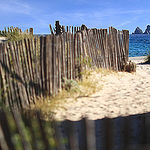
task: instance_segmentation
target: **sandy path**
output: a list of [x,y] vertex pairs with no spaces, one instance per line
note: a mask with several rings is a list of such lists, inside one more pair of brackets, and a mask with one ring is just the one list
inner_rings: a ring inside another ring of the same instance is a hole
[[[130,58],[133,62],[137,63],[137,67],[137,69],[136,73],[131,73],[119,72],[115,74],[110,74],[102,78],[103,84],[103,89],[97,92],[89,97],[79,98],[77,101],[71,102],[68,101],[63,107],[63,110],[61,107],[60,109],[56,111],[55,118],[60,120],[65,119],[74,120],[78,120],[82,118],[83,117],[87,117],[90,119],[99,119],[105,117],[110,117],[125,116],[133,114],[137,114],[146,112],[150,112],[150,65],[140,64],[138,64],[138,63],[143,62],[143,57],[138,57],[134,58]],[[97,75],[97,77],[101,77],[99,76]]]

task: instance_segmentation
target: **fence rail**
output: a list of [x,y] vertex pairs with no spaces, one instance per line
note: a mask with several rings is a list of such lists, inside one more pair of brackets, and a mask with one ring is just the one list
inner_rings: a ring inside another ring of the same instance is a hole
[[0,99],[3,99],[6,105],[12,106],[17,108],[29,106],[32,103],[34,103],[37,97],[42,96],[52,95],[54,96],[63,88],[65,81],[64,79],[74,79],[81,78],[81,72],[88,67],[88,64],[93,67],[112,69],[118,71],[122,70],[122,66],[126,63],[128,59],[129,47],[129,33],[127,30],[119,31],[111,27],[110,26],[108,34],[107,29],[88,29],[82,30],[72,33],[68,31],[61,34],[56,35],[52,34],[45,37],[36,37],[15,42],[1,43],[0,46],[0,95]]

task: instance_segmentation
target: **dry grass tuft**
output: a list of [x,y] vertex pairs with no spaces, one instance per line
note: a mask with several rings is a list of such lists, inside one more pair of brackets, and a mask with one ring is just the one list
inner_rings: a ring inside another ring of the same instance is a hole
[[123,71],[131,73],[132,72],[136,72],[136,64],[134,62],[128,61],[130,62],[126,62],[128,63],[123,66]]
[[102,76],[105,76],[116,72],[104,69],[96,69],[94,70],[87,70],[83,72],[82,73],[82,77],[83,77],[81,81],[74,81],[68,80],[68,84],[70,84],[73,82],[74,84],[65,89],[65,88],[61,91],[60,91],[58,95],[54,97],[51,97],[41,98],[36,101],[36,104],[31,106],[32,111],[33,110],[40,111],[43,118],[47,120],[52,119],[53,113],[56,110],[62,109],[64,104],[69,102],[76,101],[81,97],[87,97],[103,88],[103,84],[101,81]]

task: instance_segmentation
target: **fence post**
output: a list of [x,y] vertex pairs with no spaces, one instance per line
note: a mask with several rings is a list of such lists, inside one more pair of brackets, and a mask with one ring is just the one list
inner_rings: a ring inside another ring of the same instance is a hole
[[60,34],[61,32],[61,24],[60,26],[59,21],[56,21],[55,25],[56,35]]
[[33,28],[30,28],[29,31],[30,35],[33,35]]
[[96,150],[96,141],[95,126],[95,122],[96,121],[92,120],[85,119],[86,125],[86,132],[87,146],[87,150]]

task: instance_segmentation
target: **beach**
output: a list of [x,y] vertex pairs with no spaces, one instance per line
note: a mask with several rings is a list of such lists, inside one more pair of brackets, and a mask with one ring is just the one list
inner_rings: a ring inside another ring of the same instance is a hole
[[6,37],[0,37],[0,43],[2,43],[8,40]]
[[87,97],[81,97],[76,100],[77,101],[68,99],[65,103],[56,110],[54,112],[54,118],[58,120],[62,120],[66,119],[75,121],[79,120],[84,117],[88,117],[87,118],[92,120],[101,119],[106,117],[113,118],[120,116],[127,116],[136,114],[140,114],[148,112],[150,112],[150,65],[148,64],[142,64],[145,60],[144,61],[145,57],[131,57],[128,59],[136,63],[137,67],[136,72],[132,73],[123,72],[111,73],[107,75],[103,76],[99,73],[100,74],[93,74],[93,79],[98,81],[98,84],[103,84],[103,88],[95,93]]

